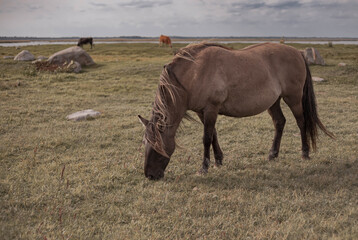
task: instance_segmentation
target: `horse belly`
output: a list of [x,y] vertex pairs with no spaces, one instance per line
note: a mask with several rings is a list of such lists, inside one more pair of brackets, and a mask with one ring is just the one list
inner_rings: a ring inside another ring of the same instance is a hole
[[260,88],[262,89],[254,89],[242,91],[231,91],[227,99],[222,105],[219,111],[219,114],[235,117],[244,117],[251,116],[259,114],[268,109],[276,102],[280,95],[279,91],[275,89],[266,89]]

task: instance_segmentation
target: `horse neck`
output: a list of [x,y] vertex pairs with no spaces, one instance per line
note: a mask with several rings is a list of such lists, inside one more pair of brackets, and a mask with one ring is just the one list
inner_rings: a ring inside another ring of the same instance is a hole
[[[170,155],[174,152],[175,146],[175,138],[176,132],[183,118],[186,114],[187,108],[187,95],[184,89],[180,88],[180,87],[173,84],[177,91],[173,92],[175,100],[173,100],[172,96],[167,91],[164,98],[162,96],[160,100],[156,100],[156,105],[155,103],[153,111],[154,113],[152,122],[159,122],[158,127],[162,125],[164,126],[164,131],[160,134],[164,145],[163,147],[166,153]],[[166,106],[165,112],[161,107]]]
[[182,89],[179,88],[178,92],[175,93],[175,101],[171,98],[165,100],[165,103],[168,107],[167,115],[168,120],[167,125],[169,131],[174,132],[173,134],[175,135],[175,133],[187,111],[187,96],[186,92]]

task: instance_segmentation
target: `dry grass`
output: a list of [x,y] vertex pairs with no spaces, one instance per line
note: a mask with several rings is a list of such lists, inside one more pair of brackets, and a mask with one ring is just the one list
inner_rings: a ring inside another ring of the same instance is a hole
[[[201,142],[202,128],[200,124],[186,121],[178,135],[178,142],[183,147],[177,149],[169,165],[163,180],[154,182],[145,179],[143,172],[143,148],[141,144],[143,130],[137,119],[137,115],[149,116],[151,107],[162,66],[173,58],[170,48],[160,48],[155,44],[97,44],[93,51],[84,46],[97,63],[97,67],[87,68],[80,74],[37,72],[31,64],[0,59],[0,208],[0,232],[3,239],[355,239],[358,235],[358,54],[358,46],[316,46],[329,65],[311,67],[313,75],[324,77],[327,81],[315,84],[319,113],[323,122],[338,138],[334,141],[321,134],[317,152],[312,154],[312,160],[308,161],[300,159],[300,138],[294,119],[285,104],[283,108],[287,121],[278,161],[270,162],[266,160],[273,135],[273,128],[270,116],[266,113],[253,117],[240,119],[220,117],[217,124],[219,139],[225,155],[224,166],[219,169],[210,168],[208,176],[197,176],[196,171],[200,168],[203,148]],[[75,122],[66,121],[66,115],[90,107],[103,114],[93,121]],[[68,46],[55,45],[25,47],[33,54],[47,56]],[[0,55],[16,55],[20,50],[13,48],[0,48]],[[228,44],[232,47],[241,48],[246,44]],[[336,66],[341,61],[348,63],[346,67]],[[307,45],[294,44],[300,49]]]

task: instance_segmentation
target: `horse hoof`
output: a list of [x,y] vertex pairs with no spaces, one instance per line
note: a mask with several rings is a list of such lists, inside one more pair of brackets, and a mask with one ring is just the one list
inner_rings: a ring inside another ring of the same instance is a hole
[[220,154],[215,154],[215,160],[216,164],[222,165],[223,158],[224,158],[222,153]]
[[269,161],[276,160],[274,159],[278,158],[278,152],[276,151],[270,150],[268,158]]
[[269,162],[270,161],[276,160],[278,156],[276,155],[269,155],[268,158]]
[[307,155],[302,155],[302,159],[305,160],[310,160],[311,158]]
[[202,176],[207,174],[208,172],[208,170],[203,168],[202,168],[196,173],[200,176]]
[[220,168],[222,165],[222,163],[215,163],[213,167],[216,168]]

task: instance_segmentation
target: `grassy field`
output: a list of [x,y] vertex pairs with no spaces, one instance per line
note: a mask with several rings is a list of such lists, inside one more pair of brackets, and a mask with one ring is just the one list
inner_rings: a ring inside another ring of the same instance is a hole
[[[37,72],[31,63],[2,59],[6,55],[15,55],[25,48],[34,54],[48,56],[69,46],[65,45],[30,46],[20,49],[0,47],[0,239],[358,239],[358,45],[335,45],[331,48],[323,45],[310,45],[316,47],[326,61],[327,66],[311,66],[312,75],[322,77],[327,81],[314,84],[321,121],[337,136],[335,141],[321,134],[316,152],[311,154],[312,160],[301,160],[299,130],[292,115],[286,105],[282,103],[287,122],[282,141],[280,156],[276,161],[266,161],[274,132],[273,124],[270,117],[266,112],[257,116],[239,119],[220,116],[217,123],[218,136],[224,153],[224,166],[218,169],[212,167],[206,177],[195,174],[201,165],[203,151],[202,140],[203,125],[185,120],[177,138],[179,145],[171,160],[163,180],[151,182],[145,178],[143,172],[143,147],[141,143],[144,130],[136,118],[138,114],[148,118],[160,74],[164,64],[172,60],[173,54],[171,49],[147,43],[123,44],[97,44],[94,49],[85,48],[97,64],[79,74]],[[94,120],[78,122],[67,121],[66,116],[74,112],[90,108],[100,111],[102,116]],[[237,50],[249,44],[227,44]],[[292,44],[296,48],[303,49],[309,45]],[[348,63],[346,67],[337,67],[338,62]],[[174,44],[175,49],[185,45]]]

